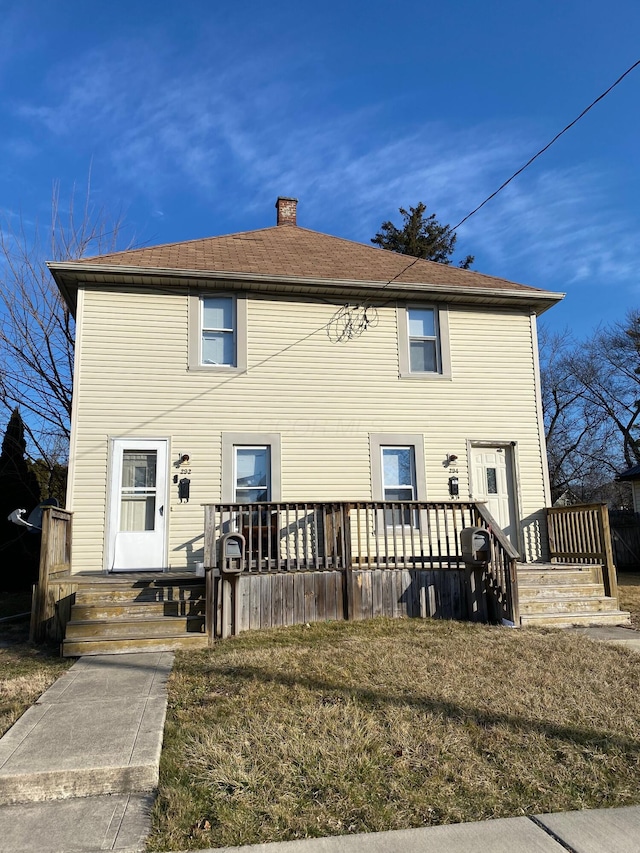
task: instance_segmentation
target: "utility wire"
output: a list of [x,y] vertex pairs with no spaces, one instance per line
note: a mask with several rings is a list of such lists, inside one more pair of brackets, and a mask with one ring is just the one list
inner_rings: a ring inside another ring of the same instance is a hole
[[554,137],[550,142],[541,149],[510,177],[496,190],[452,228],[454,232],[465,222],[498,194],[513,180],[553,145],[556,141],[582,118],[600,101],[605,97],[632,71],[640,65],[640,59],[633,64],[610,86],[601,94],[572,121],[558,133]]
[[[611,85],[588,106],[572,121],[565,127],[546,145],[541,149],[513,174],[497,189],[468,214],[450,230],[454,232],[465,222],[498,194],[512,181],[545,152],[565,133],[572,127],[600,101],[604,98],[631,72],[640,65],[640,59],[634,63]],[[406,272],[421,259],[416,257],[396,275],[387,282],[381,289],[386,288]]]

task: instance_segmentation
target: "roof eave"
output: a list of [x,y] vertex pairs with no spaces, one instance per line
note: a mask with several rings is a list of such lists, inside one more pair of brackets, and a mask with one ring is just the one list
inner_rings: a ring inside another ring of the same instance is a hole
[[76,262],[48,262],[47,266],[52,274],[65,300],[71,309],[75,310],[77,285],[91,275],[113,276],[114,283],[126,276],[162,278],[178,278],[194,280],[229,280],[294,285],[304,289],[322,287],[334,290],[362,290],[377,293],[384,291],[396,295],[407,296],[435,292],[442,296],[490,297],[535,306],[537,315],[542,313],[564,298],[564,293],[531,289],[516,289],[466,286],[424,282],[418,283],[395,281],[391,284],[379,281],[339,279],[312,278],[227,271],[160,268],[102,264],[83,264]]

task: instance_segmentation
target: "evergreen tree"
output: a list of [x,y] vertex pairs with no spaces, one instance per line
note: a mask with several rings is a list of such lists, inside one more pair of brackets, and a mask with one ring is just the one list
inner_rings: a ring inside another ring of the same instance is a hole
[[11,414],[2,443],[0,455],[0,590],[28,589],[37,578],[40,544],[40,537],[9,522],[7,516],[17,508],[25,509],[28,513],[40,502],[40,491],[37,478],[29,467],[25,456],[26,444],[24,434],[24,425],[17,407]]
[[[403,208],[398,209],[404,220],[403,228],[398,228],[390,221],[386,221],[371,242],[389,250],[449,265],[451,262],[450,258],[454,251],[457,237],[449,225],[442,225],[437,220],[435,214],[425,215],[427,207],[420,201],[416,207],[410,207],[408,212]],[[457,264],[464,269],[468,269],[474,261],[474,256],[469,255]]]

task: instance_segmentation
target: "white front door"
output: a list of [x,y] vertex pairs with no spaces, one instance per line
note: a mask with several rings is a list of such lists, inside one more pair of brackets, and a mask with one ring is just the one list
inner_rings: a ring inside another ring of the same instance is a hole
[[163,570],[166,565],[166,524],[167,440],[123,439],[114,439],[112,449],[112,465],[109,520],[108,529],[107,567],[109,571],[120,571]]
[[472,489],[474,500],[486,502],[487,509],[496,520],[513,545],[517,547],[515,502],[513,493],[514,489],[513,466],[511,446],[471,446]]

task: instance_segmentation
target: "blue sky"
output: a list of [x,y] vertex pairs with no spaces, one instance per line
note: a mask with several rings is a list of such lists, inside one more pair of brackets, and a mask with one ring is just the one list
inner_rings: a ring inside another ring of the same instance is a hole
[[[129,232],[139,244],[169,242],[274,225],[274,202],[278,194],[299,197],[299,225],[367,243],[384,219],[399,220],[397,209],[424,201],[443,223],[459,221],[640,57],[640,4],[635,0],[508,0],[459,0],[455,3],[309,2],[141,2],[0,2],[0,211],[10,218],[47,223],[53,181],[60,181],[63,199],[75,184],[82,190],[91,169],[93,201],[108,210],[125,212]],[[640,306],[640,67],[506,190],[459,229],[458,255],[476,254],[474,269],[543,288],[567,291],[567,300],[546,315],[548,326],[584,337],[598,324],[622,320],[627,309]]]

